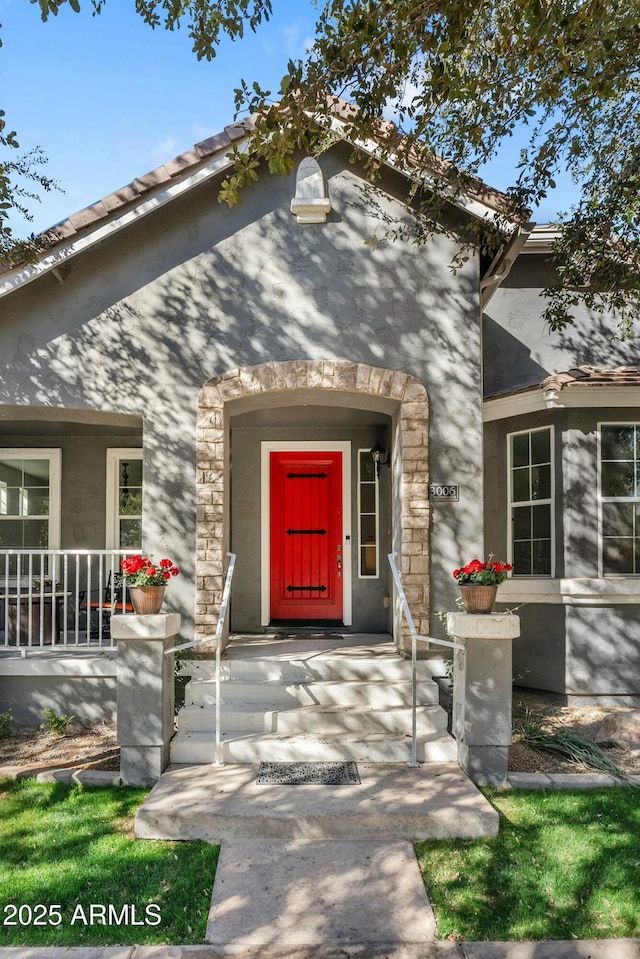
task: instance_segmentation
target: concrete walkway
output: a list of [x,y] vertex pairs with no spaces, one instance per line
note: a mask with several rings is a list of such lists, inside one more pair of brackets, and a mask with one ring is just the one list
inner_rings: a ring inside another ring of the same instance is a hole
[[[305,947],[298,946],[254,947],[233,953],[237,959],[638,959],[640,952],[640,939],[620,939],[614,940],[520,942],[454,942],[386,944],[356,943],[345,944],[335,943]],[[230,954],[216,946],[161,946],[101,947],[32,947],[0,948],[0,959],[228,959]]]
[[136,835],[152,838],[197,838],[222,844],[204,946],[162,946],[22,948],[0,948],[0,959],[222,959],[231,955],[244,959],[590,959],[640,959],[640,939],[507,943],[473,942],[435,942],[435,921],[411,843],[415,838],[496,835],[498,825],[496,812],[455,764],[411,768],[405,765],[358,763],[361,785],[321,786],[284,786],[256,784],[257,766],[175,767],[163,775],[136,816]]

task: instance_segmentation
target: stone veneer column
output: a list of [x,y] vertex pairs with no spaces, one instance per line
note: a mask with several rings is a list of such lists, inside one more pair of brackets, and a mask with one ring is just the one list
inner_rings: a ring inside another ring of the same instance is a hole
[[465,645],[465,651],[454,650],[453,733],[458,742],[458,763],[474,782],[481,784],[504,785],[507,779],[508,751],[512,741],[512,641],[520,635],[520,621],[518,616],[507,614],[477,615],[451,612],[448,616],[448,631],[455,640]]
[[111,619],[111,635],[117,641],[118,651],[117,686],[117,738],[121,753],[121,778],[126,785],[142,785],[155,782],[167,766],[169,758],[169,743],[173,734],[175,693],[175,667],[174,656],[164,656],[165,651],[175,646],[175,638],[180,628],[180,616],[176,613],[149,615],[114,615]]
[[[353,408],[359,408],[358,395],[383,397],[395,401],[399,408],[399,429],[394,459],[394,494],[400,501],[401,528],[396,539],[402,543],[401,568],[403,584],[417,629],[424,634],[429,634],[429,530],[430,516],[428,494],[428,400],[425,386],[410,374],[342,360],[300,361],[272,362],[258,366],[233,370],[206,382],[199,396],[197,426],[197,451],[196,608],[195,613],[196,635],[202,636],[212,632],[217,624],[224,580],[224,560],[229,541],[228,518],[229,491],[225,487],[225,478],[228,474],[227,436],[225,426],[225,404],[243,397],[292,392],[298,389],[352,393]],[[403,638],[408,648],[408,631]]]

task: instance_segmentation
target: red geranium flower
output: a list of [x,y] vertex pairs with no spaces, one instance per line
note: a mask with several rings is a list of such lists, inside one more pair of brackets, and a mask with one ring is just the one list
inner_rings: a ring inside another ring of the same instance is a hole
[[123,558],[120,564],[127,586],[155,586],[164,585],[169,578],[179,574],[179,568],[173,564],[173,561],[167,558],[162,559],[157,566],[147,557],[140,554]]

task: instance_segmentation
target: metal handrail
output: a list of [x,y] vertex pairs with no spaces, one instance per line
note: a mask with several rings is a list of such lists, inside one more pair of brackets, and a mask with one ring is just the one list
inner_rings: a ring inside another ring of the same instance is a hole
[[452,640],[443,640],[438,638],[423,636],[417,633],[412,615],[406,598],[399,571],[395,562],[394,554],[390,553],[388,559],[396,589],[411,636],[412,644],[411,650],[412,658],[412,726],[411,749],[411,760],[407,763],[411,767],[419,766],[417,759],[417,644],[418,640],[464,651],[465,646]]
[[215,695],[216,699],[215,714],[216,736],[215,747],[215,759],[213,765],[219,766],[223,765],[222,757],[221,734],[220,670],[221,664],[221,642],[226,620],[232,581],[236,559],[236,554],[228,552],[229,560],[225,581],[217,626],[215,634],[175,646],[165,651],[165,655],[170,655],[185,649],[198,647],[207,643],[216,642]]

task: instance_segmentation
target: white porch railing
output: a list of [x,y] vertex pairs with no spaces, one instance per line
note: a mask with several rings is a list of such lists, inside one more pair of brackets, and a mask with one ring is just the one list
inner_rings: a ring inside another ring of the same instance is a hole
[[56,648],[77,649],[114,647],[110,631],[110,614],[132,612],[120,566],[122,557],[134,554],[136,550],[36,550],[10,549],[0,551],[0,650],[18,649],[24,657],[31,650]]
[[408,765],[412,767],[418,766],[417,757],[417,642],[420,641],[465,651],[465,645],[454,641],[422,636],[417,633],[414,622],[402,584],[401,579],[393,554],[387,554],[398,596],[401,602],[402,608],[411,636],[412,676],[412,724],[411,759]]

